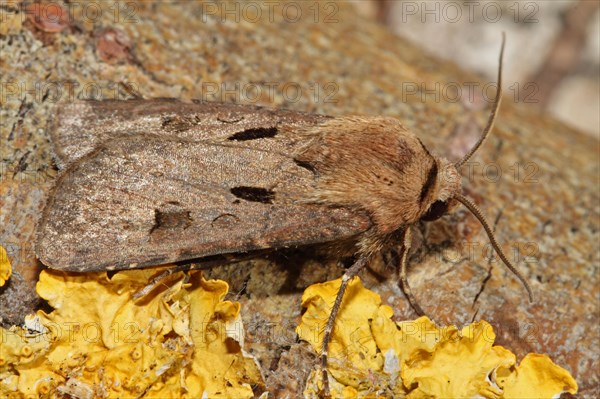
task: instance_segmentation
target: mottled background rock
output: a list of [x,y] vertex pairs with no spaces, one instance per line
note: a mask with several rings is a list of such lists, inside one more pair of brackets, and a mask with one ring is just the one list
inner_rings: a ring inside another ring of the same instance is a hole
[[[57,104],[79,98],[127,98],[133,89],[146,97],[174,97],[261,104],[335,115],[355,113],[394,116],[419,135],[431,150],[457,160],[473,144],[486,120],[489,101],[495,91],[492,82],[424,52],[422,48],[396,36],[372,20],[361,16],[351,3],[298,1],[204,3],[199,1],[126,3],[100,2],[61,2],[25,6],[21,1],[0,1],[0,106],[0,243],[7,248],[16,273],[0,293],[0,315],[5,325],[21,322],[23,316],[39,305],[33,290],[41,266],[32,252],[32,233],[45,195],[56,173],[45,128],[56,113]],[[599,173],[597,140],[539,112],[538,108],[507,92],[493,136],[463,170],[465,192],[482,208],[494,225],[498,239],[531,283],[537,302],[530,304],[522,287],[500,262],[488,259],[487,239],[480,225],[463,209],[416,230],[409,279],[423,309],[439,323],[463,325],[479,318],[489,321],[498,333],[498,342],[514,351],[519,358],[531,351],[545,353],[575,376],[584,398],[598,396],[598,305]],[[300,393],[313,358],[306,345],[296,343],[294,328],[300,316],[300,296],[305,286],[341,276],[344,266],[321,251],[292,250],[264,259],[217,268],[210,273],[231,282],[231,298],[242,301],[248,350],[258,357],[272,391],[281,397]],[[396,271],[378,259],[361,276],[367,286],[382,294],[384,302],[394,307],[398,321],[416,317],[397,285]],[[535,32],[508,41],[507,71],[528,60],[518,55],[526,42],[537,38]],[[497,56],[502,24],[488,24],[484,41],[489,52]],[[444,34],[442,42],[446,52],[465,45]],[[69,10],[58,19],[47,4]],[[492,62],[485,64],[486,74],[495,75],[496,65]]]
[[[496,49],[488,44],[497,36],[497,30],[505,30],[511,42],[519,44],[508,49],[508,56],[517,62],[512,62],[506,70],[507,92],[518,99],[592,135],[600,138],[600,119],[598,115],[600,104],[600,2],[593,0],[521,1],[464,1],[354,0],[355,5],[363,15],[368,15],[384,24],[397,34],[412,41],[426,51],[455,62],[466,69],[476,71],[491,80],[494,76],[493,70],[496,62]],[[456,43],[448,47],[448,42]]]

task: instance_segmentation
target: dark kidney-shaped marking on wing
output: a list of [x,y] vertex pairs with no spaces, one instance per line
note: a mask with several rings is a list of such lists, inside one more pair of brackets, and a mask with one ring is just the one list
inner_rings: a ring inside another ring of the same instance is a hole
[[257,187],[241,186],[231,188],[230,192],[236,197],[247,201],[254,202],[269,204],[273,203],[275,196],[274,191],[268,189]]
[[274,137],[276,136],[278,132],[277,128],[273,127],[267,128],[253,128],[238,132],[229,137],[228,140],[237,141],[243,141]]

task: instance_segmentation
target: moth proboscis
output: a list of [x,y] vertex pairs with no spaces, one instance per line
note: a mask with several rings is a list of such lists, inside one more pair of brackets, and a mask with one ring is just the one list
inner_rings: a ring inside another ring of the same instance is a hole
[[458,170],[480,147],[491,131],[500,104],[503,51],[505,40],[503,35],[498,74],[498,89],[488,122],[479,140],[462,160],[453,163],[444,158],[431,155],[419,139],[393,118],[352,116],[332,117],[244,105],[195,102],[185,103],[170,99],[76,102],[62,108],[51,137],[59,163],[63,168],[50,193],[37,229],[36,252],[40,260],[51,268],[78,272],[137,268],[190,260],[210,262],[222,255],[235,257],[260,251],[322,243],[352,242],[356,261],[345,273],[324,332],[320,366],[323,370],[324,392],[328,391],[326,372],[328,343],[347,284],[381,250],[396,244],[400,250],[400,281],[408,299],[418,314],[424,313],[416,301],[407,280],[407,258],[411,241],[411,227],[420,221],[436,220],[460,203],[467,207],[482,224],[494,248],[507,267],[522,281],[532,301],[533,296],[528,283],[506,257],[497,242],[490,227],[475,204],[461,194],[461,177]]

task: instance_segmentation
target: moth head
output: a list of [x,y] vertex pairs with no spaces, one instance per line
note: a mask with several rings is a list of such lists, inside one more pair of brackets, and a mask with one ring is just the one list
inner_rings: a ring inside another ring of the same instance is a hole
[[461,177],[455,165],[443,158],[435,158],[434,165],[430,171],[425,188],[428,192],[422,194],[423,199],[422,204],[420,221],[433,221],[438,219],[453,209],[457,206],[457,202],[452,199],[461,192]]
[[[502,65],[505,42],[505,36],[503,32],[499,63],[497,86],[497,90],[492,109],[489,116],[487,124],[479,140],[461,160],[453,164],[444,159],[436,159],[434,169],[436,169],[435,179],[431,181],[432,193],[429,200],[425,202],[427,208],[422,210],[422,215],[420,219],[424,221],[432,221],[438,219],[460,203],[466,207],[480,222],[487,234],[491,244],[508,269],[520,280],[528,292],[530,301],[533,301],[533,295],[530,287],[526,280],[508,259],[497,242],[494,233],[489,224],[478,207],[461,193],[461,180],[459,170],[462,165],[466,163],[481,146],[487,138],[493,126],[500,105],[501,99]],[[433,179],[430,174],[427,180]]]

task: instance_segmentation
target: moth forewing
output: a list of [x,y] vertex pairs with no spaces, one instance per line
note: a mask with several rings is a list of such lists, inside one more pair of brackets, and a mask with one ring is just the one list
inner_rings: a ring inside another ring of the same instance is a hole
[[50,124],[52,128],[50,135],[59,166],[63,167],[95,149],[99,145],[120,136],[132,136],[142,134],[165,136],[175,136],[195,141],[210,140],[248,141],[275,136],[279,130],[288,127],[312,125],[317,124],[327,118],[320,115],[284,110],[275,110],[259,106],[204,102],[184,102],[174,99],[160,98],[147,100],[142,99],[94,101],[78,101],[61,105],[58,111],[58,115]]
[[[67,166],[58,178],[51,192],[37,229],[37,250],[39,258],[50,267],[64,270],[85,271],[142,267],[200,258],[213,255],[313,244],[351,238],[367,230],[372,223],[365,212],[340,206],[334,208],[306,201],[306,194],[314,189],[319,178],[311,167],[293,158],[299,142],[293,133],[302,116],[298,115],[292,127],[280,122],[275,126],[276,132],[265,137],[253,127],[247,129],[248,121],[237,131],[229,132],[231,122],[212,139],[191,139],[169,134],[137,134],[112,137]],[[252,113],[251,106],[243,119],[263,118]]]

